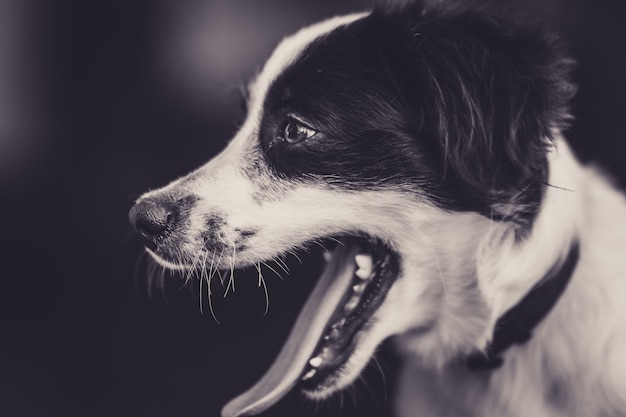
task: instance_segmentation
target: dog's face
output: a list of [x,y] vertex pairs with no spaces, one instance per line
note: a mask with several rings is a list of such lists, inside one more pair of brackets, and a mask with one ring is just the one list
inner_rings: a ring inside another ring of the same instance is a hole
[[480,276],[492,266],[482,261],[497,245],[514,244],[528,234],[539,206],[546,178],[545,139],[560,120],[566,87],[560,85],[566,66],[553,56],[548,42],[528,32],[518,39],[508,37],[505,30],[473,15],[426,12],[418,6],[398,12],[375,12],[332,19],[303,30],[280,44],[250,88],[249,112],[241,129],[223,152],[201,168],[163,188],[143,195],[131,211],[131,220],[143,238],[150,254],[163,265],[175,269],[200,271],[209,278],[216,270],[257,266],[266,261],[318,245],[325,247],[323,272],[274,365],[257,385],[227,406],[225,416],[262,412],[297,384],[310,398],[323,398],[353,382],[381,342],[392,335],[401,335],[408,349],[438,363],[485,346],[491,328],[493,297],[486,293],[487,282]]

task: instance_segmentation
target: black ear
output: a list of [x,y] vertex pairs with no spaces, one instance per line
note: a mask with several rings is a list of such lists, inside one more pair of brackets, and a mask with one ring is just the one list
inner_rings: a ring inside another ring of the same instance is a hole
[[419,145],[432,147],[438,153],[443,170],[442,181],[463,191],[473,206],[490,209],[514,203],[531,205],[540,201],[547,178],[546,152],[554,130],[563,128],[568,117],[568,103],[575,90],[568,79],[572,63],[557,36],[527,23],[521,24],[511,19],[491,15],[482,10],[447,10],[440,7],[426,8],[418,4],[403,10],[380,12],[380,19],[386,19],[389,32],[384,37],[396,40],[389,47],[387,59],[403,62],[403,70],[393,75],[401,86],[397,89],[414,115],[415,134]]

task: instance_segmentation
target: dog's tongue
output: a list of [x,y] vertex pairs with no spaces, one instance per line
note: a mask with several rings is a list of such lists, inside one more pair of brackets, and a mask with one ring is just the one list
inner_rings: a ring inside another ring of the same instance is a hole
[[222,417],[234,417],[255,415],[264,411],[276,403],[283,397],[295,386],[321,338],[332,315],[351,283],[355,271],[354,258],[358,251],[358,247],[351,247],[338,244],[312,293],[305,304],[296,321],[287,340],[278,356],[271,367],[261,379],[252,387],[226,404],[222,410]]

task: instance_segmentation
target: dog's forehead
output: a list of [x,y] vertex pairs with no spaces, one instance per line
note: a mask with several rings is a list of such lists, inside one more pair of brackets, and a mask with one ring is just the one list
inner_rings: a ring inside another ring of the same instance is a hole
[[305,28],[286,38],[278,45],[256,78],[250,84],[250,91],[251,99],[249,117],[254,117],[257,124],[260,120],[265,97],[272,84],[279,75],[291,64],[296,61],[309,44],[341,26],[349,24],[368,15],[368,13],[356,13],[348,15],[333,17]]

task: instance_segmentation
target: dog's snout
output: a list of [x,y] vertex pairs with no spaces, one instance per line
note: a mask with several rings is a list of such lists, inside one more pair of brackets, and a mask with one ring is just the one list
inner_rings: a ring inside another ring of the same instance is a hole
[[177,217],[176,212],[176,206],[171,204],[167,204],[154,200],[143,200],[136,203],[131,209],[129,213],[129,220],[131,224],[140,235],[145,245],[150,249],[154,249],[159,239],[172,225]]

